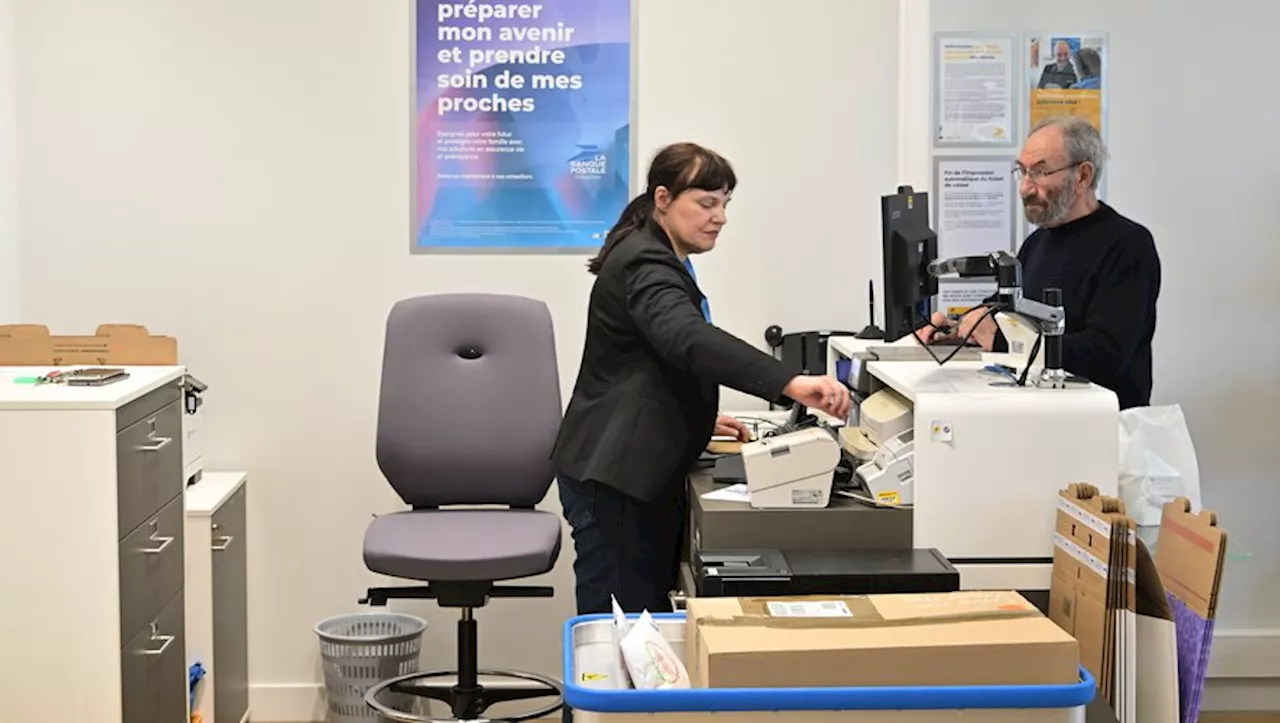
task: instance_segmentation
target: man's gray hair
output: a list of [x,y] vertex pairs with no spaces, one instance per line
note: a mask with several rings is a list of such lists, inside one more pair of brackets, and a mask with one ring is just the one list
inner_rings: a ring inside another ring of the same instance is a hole
[[1059,116],[1040,121],[1032,128],[1031,135],[1046,127],[1055,126],[1061,129],[1069,162],[1073,164],[1090,163],[1095,169],[1090,188],[1097,189],[1108,157],[1108,152],[1099,132],[1086,118],[1078,116]]

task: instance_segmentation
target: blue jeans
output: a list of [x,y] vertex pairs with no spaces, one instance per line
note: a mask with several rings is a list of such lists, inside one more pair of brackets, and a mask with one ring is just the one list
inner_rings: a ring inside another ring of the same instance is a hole
[[611,612],[610,596],[615,596],[625,613],[638,613],[646,609],[653,613],[671,611],[669,593],[676,587],[687,518],[687,490],[684,478],[674,481],[652,501],[640,501],[602,483],[578,481],[560,473],[558,487],[565,518],[571,527],[576,556],[574,565],[578,615]]

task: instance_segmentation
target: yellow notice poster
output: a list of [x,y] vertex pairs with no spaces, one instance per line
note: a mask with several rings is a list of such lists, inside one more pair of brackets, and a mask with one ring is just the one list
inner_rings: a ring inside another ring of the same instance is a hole
[[1104,34],[1054,33],[1027,37],[1026,52],[1029,111],[1029,128],[1050,117],[1064,115],[1085,116],[1101,132],[1105,133],[1104,123],[1106,102],[1105,73],[1107,65],[1107,38]]

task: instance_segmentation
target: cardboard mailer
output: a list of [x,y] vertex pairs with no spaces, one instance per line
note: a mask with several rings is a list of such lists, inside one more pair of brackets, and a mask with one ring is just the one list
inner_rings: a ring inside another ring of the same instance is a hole
[[1050,594],[1050,618],[1079,641],[1082,664],[1097,678],[1100,695],[1112,705],[1122,723],[1132,723],[1134,710],[1132,694],[1136,686],[1134,607],[1136,576],[1134,564],[1136,537],[1132,520],[1126,516],[1123,501],[1103,495],[1092,485],[1077,483],[1060,492],[1057,502],[1053,572]]
[[1136,548],[1137,558],[1136,565],[1137,577],[1135,607],[1136,617],[1136,661],[1135,702],[1137,723],[1178,723],[1180,716],[1177,640],[1174,614],[1152,557],[1144,543],[1139,538]]
[[149,334],[145,326],[129,324],[104,324],[99,326],[93,335],[81,336],[53,336],[46,326],[33,324],[0,325],[0,366],[50,366],[105,365],[142,366],[179,364],[176,338]]
[[1217,607],[1227,549],[1227,533],[1219,528],[1216,514],[1206,510],[1192,515],[1190,500],[1177,498],[1164,506],[1155,557],[1155,563],[1172,608],[1177,633],[1180,716],[1183,723],[1194,723],[1198,718],[1214,631]]

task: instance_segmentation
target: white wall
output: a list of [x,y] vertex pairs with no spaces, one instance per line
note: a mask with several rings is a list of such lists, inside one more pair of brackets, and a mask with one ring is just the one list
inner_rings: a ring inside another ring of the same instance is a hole
[[[409,256],[409,2],[346,0],[187,0],[183,2],[22,0],[18,17],[21,94],[23,305],[25,316],[66,333],[113,321],[139,322],[180,339],[182,360],[209,384],[212,464],[250,470],[251,660],[256,720],[301,720],[312,711],[320,675],[311,625],[324,616],[350,610],[369,582],[360,558],[362,533],[371,516],[397,502],[374,465],[374,418],[384,318],[395,299],[428,292],[483,290],[528,294],[548,301],[555,318],[566,402],[579,361],[589,280],[582,257]],[[719,323],[757,344],[770,322],[792,329],[863,325],[865,279],[878,273],[878,197],[897,183],[897,6],[883,0],[821,0],[800,13],[779,13],[772,2],[641,0],[638,152],[643,160],[662,143],[688,139],[708,143],[734,160],[742,180],[720,248],[698,266]],[[480,613],[482,658],[487,664],[558,673],[559,624],[572,613],[571,542],[549,579],[561,593],[552,601],[497,601]],[[447,667],[453,653],[453,619],[428,603],[407,607],[429,618],[428,664]],[[857,298],[844,297],[851,273]]]
[[13,0],[0,0],[0,324],[20,321],[19,304],[18,192],[17,125],[16,104],[17,100],[16,77],[17,50],[15,45]]
[[[1280,194],[1280,153],[1269,121],[1278,108],[1273,97],[1257,91],[1268,84],[1274,60],[1274,0],[1235,0],[1216,13],[1200,2],[1116,2],[1084,0],[1065,6],[1008,0],[940,0],[931,4],[934,30],[1108,31],[1109,143],[1112,155],[1107,192],[1110,204],[1151,228],[1163,261],[1163,283],[1155,343],[1154,404],[1179,403],[1184,408],[1199,457],[1205,506],[1215,509],[1236,553],[1251,552],[1251,559],[1230,561],[1226,569],[1214,667],[1219,674],[1280,676],[1280,563],[1279,486],[1280,448],[1270,437],[1280,406],[1280,386],[1276,374],[1280,337],[1266,333],[1280,300],[1280,247],[1275,242],[1274,201]],[[1270,708],[1280,707],[1280,696],[1274,696]]]
[[[880,0],[822,0],[808,3],[804,13],[780,13],[774,4],[733,0],[640,0],[639,152],[644,158],[675,137],[689,137],[715,147],[732,160],[740,175],[726,236],[712,256],[698,260],[699,281],[707,286],[714,320],[760,346],[766,326],[777,323],[787,331],[821,328],[861,328],[866,322],[866,281],[873,276],[880,287],[879,195],[893,192],[897,184],[897,3]],[[730,392],[723,405],[730,408],[744,398]],[[692,53],[657,50],[661,47],[697,49]],[[850,279],[856,280],[854,298],[849,297]]]

